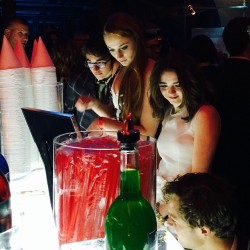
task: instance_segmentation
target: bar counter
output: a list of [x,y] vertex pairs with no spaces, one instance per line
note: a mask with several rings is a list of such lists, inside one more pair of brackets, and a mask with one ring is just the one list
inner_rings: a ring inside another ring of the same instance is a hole
[[[19,176],[11,176],[10,186],[11,192],[12,219],[13,225],[19,227],[19,231],[21,250],[56,250],[60,249],[58,242],[56,226],[55,225],[52,209],[50,202],[48,188],[44,167],[34,168],[31,172],[21,177]],[[103,250],[105,246],[102,239],[100,246],[90,246],[87,242],[67,244],[61,247],[62,250],[85,250],[89,249],[94,250]],[[162,242],[158,246],[158,250],[183,250],[183,249],[170,232],[167,232],[165,239],[167,243]]]
[[50,202],[45,171],[43,167],[34,169],[26,175],[22,176],[23,177],[12,175],[10,181],[12,216],[12,224],[19,227],[19,231],[22,250],[55,250],[59,249],[57,238],[57,234]]

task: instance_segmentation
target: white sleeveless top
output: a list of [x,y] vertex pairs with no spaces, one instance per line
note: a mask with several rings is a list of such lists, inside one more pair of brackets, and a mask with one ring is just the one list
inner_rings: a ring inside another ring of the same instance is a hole
[[161,158],[159,165],[159,173],[165,180],[170,181],[174,178],[179,174],[183,174],[191,171],[192,158],[194,138],[194,134],[192,126],[192,122],[187,122],[181,118],[187,116],[187,112],[186,109],[174,114],[169,113],[162,123],[162,128],[161,132],[157,141],[157,146],[159,154]]
[[157,171],[157,201],[162,198],[161,189],[166,181],[171,181],[179,174],[181,175],[191,171],[193,148],[194,138],[193,123],[194,117],[191,122],[187,122],[181,118],[187,116],[187,111],[188,110],[184,109],[179,112],[174,114],[168,113],[162,123],[162,129],[157,141],[157,148],[161,159],[159,163],[159,167]]

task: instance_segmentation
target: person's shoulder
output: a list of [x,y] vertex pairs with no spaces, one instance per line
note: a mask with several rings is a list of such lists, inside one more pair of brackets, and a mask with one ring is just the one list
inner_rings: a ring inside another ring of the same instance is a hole
[[156,62],[154,59],[150,58],[148,58],[147,64],[147,68],[153,69],[154,66]]
[[195,130],[205,126],[210,128],[214,131],[220,131],[221,127],[221,118],[219,113],[215,107],[211,105],[202,105],[196,113],[194,117],[191,122],[192,124],[193,122]]
[[248,67],[249,69],[250,65],[250,60],[241,58],[230,58],[226,59],[223,63],[221,63],[218,67],[219,72],[220,70],[224,71],[222,70],[231,70],[233,68],[237,68],[235,69],[239,68],[240,69],[242,67]]
[[113,76],[119,72],[122,66],[119,62],[115,60],[113,64],[112,73]]
[[207,119],[209,120],[213,118],[214,119],[220,121],[220,116],[218,111],[213,105],[205,104],[201,106],[196,113],[196,119],[207,120]]
[[204,104],[198,109],[197,113],[206,113],[213,112],[217,112],[217,111],[216,107],[210,104]]
[[70,75],[68,80],[68,84],[78,86],[83,86],[90,84],[95,83],[95,78],[91,71],[87,69],[84,69],[80,71],[76,70],[77,71],[72,71]]
[[147,62],[145,73],[146,74],[146,78],[149,78],[156,62],[155,61],[154,59],[150,58],[149,58]]
[[244,86],[244,88],[248,88],[249,86],[250,74],[249,75],[250,67],[250,60],[237,58],[230,58],[225,61],[225,62],[218,66],[218,69],[216,74],[215,79],[217,83],[217,86],[220,92],[227,91],[232,89],[232,87],[228,88],[228,86],[233,86],[235,83],[235,81],[239,81],[241,82],[241,86]]

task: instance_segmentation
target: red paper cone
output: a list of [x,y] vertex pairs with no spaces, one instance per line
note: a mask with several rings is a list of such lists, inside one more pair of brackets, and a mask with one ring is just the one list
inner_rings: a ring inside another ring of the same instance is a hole
[[15,44],[14,50],[15,54],[19,60],[21,64],[24,68],[30,68],[30,64],[27,56],[23,46],[21,43],[20,39],[17,39],[16,46]]
[[37,50],[37,40],[35,39],[33,44],[33,48],[31,58],[31,64],[32,66],[35,56],[35,54]]
[[5,34],[3,37],[3,41],[1,50],[0,65],[0,70],[10,69],[17,68],[21,68],[22,66],[9,42],[5,36]]
[[35,51],[33,60],[31,62],[31,68],[44,67],[54,67],[54,65],[46,48],[43,42],[41,37],[39,37],[37,44],[37,46],[36,51]]

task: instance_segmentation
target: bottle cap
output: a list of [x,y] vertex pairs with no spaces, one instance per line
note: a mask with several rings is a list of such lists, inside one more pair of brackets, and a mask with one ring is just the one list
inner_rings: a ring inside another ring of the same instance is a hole
[[118,131],[117,136],[118,141],[119,141],[122,143],[136,143],[140,138],[140,133],[138,129],[134,129],[134,127],[132,119],[132,115],[133,114],[129,113],[126,118],[124,122],[124,126],[123,129]]

